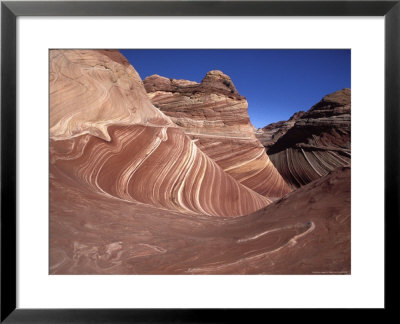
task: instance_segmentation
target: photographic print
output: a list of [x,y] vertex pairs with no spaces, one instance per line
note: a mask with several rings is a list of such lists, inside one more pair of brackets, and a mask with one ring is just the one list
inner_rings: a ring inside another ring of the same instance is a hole
[[50,49],[49,54],[49,168],[50,274],[289,274],[342,275],[351,273],[351,53],[348,49],[151,49]]

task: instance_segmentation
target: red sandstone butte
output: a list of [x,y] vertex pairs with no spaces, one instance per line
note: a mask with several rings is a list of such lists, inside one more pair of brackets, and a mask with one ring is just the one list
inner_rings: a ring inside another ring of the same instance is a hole
[[207,72],[200,84],[192,81],[171,79],[157,75],[153,75],[144,79],[144,85],[153,104],[163,112],[193,140],[199,148],[217,163],[222,169],[244,185],[264,196],[272,198],[281,197],[291,190],[277,171],[269,159],[260,141],[255,137],[254,128],[250,121],[247,110],[248,104],[246,99],[238,93],[230,77],[218,70]]

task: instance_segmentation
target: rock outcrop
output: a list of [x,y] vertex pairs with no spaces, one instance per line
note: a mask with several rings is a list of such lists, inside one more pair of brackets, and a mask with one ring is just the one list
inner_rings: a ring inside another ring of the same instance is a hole
[[184,129],[187,134],[200,135],[236,136],[247,137],[254,137],[254,130],[250,122],[247,110],[247,102],[245,98],[239,95],[231,79],[220,71],[209,71],[200,84],[192,81],[170,79],[157,75],[153,75],[144,79],[143,83],[150,99],[154,105],[173,120],[176,124]]
[[[260,129],[257,136],[262,139],[266,138],[264,144],[271,160],[285,180],[294,187],[302,186],[325,175],[329,172],[339,167],[349,165],[351,160],[351,90],[346,88],[326,96],[319,102],[308,110],[292,117],[289,121],[265,127],[261,130],[266,130],[262,135]],[[274,135],[270,136],[271,130]]]
[[238,93],[230,77],[219,71],[209,71],[200,83],[183,80],[170,79],[156,75],[150,76],[144,80],[144,85],[153,104],[163,112],[191,138],[199,148],[218,164],[222,169],[244,185],[264,196],[276,198],[281,197],[291,191],[289,187],[282,178],[267,156],[263,147],[259,140],[255,137],[254,128],[250,122],[247,110],[248,105],[246,99]]
[[279,140],[279,138],[283,136],[288,130],[294,126],[295,122],[305,114],[305,111],[299,111],[292,115],[289,120],[285,121],[281,121],[274,123],[272,123],[262,128],[256,130],[255,134],[259,141],[261,142],[268,152],[268,149]]
[[131,65],[125,63],[123,56],[117,52],[66,50],[52,50],[50,56],[50,170],[52,175],[55,169],[78,181],[89,190],[105,196],[125,201],[147,204],[156,207],[187,213],[196,213],[215,216],[238,216],[248,214],[270,203],[270,200],[249,189],[224,172],[216,163],[199,149],[188,136],[167,117],[150,103],[140,78]]

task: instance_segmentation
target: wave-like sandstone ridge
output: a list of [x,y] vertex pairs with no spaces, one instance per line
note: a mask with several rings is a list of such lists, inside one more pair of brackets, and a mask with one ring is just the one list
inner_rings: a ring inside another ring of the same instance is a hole
[[264,196],[271,197],[282,197],[291,190],[271,162],[259,140],[255,137],[254,128],[251,123],[247,112],[248,104],[246,99],[238,93],[230,77],[218,70],[214,70],[207,73],[200,83],[184,80],[170,79],[157,75],[153,75],[144,79],[144,85],[153,104],[169,117],[175,123],[183,129],[188,136],[194,140],[197,146],[228,173],[242,184]]
[[271,160],[285,180],[295,188],[306,184],[318,179],[339,167],[350,165],[351,161],[351,89],[345,88],[326,96],[306,112],[296,113],[290,120],[269,125],[256,131],[256,135],[264,145]]
[[138,74],[119,52],[105,51],[52,50],[50,56],[50,157],[52,170],[56,168],[102,195],[182,212],[219,216],[241,216],[252,212],[270,203],[269,199],[260,195],[244,186],[228,175],[211,159],[199,149],[188,136],[150,103]]

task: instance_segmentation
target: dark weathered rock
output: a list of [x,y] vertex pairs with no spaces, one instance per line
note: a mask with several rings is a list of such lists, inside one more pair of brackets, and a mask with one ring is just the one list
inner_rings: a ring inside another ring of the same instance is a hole
[[[275,133],[279,134],[279,138],[273,143],[267,143],[267,150],[269,157],[286,181],[294,187],[298,187],[314,180],[341,166],[350,165],[351,157],[351,90],[347,88],[325,96],[322,100],[312,107],[305,113],[301,113],[300,118],[281,124],[281,128],[275,129],[273,127]],[[271,127],[268,126],[263,129],[267,129],[267,134]]]

